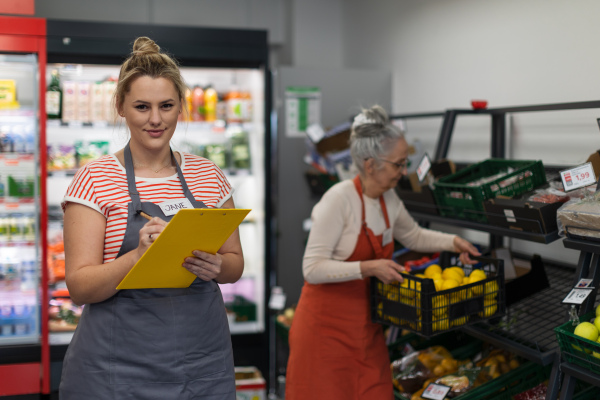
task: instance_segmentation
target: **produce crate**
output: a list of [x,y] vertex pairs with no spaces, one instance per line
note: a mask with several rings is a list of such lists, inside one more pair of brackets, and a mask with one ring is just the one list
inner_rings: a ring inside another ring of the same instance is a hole
[[[571,363],[578,365],[600,375],[600,343],[594,342],[578,336],[574,334],[575,327],[571,320],[554,329],[556,334],[563,359]],[[595,317],[595,310],[591,312],[579,317],[580,322],[588,322]],[[594,351],[598,356],[597,358],[594,354]]]
[[[480,281],[441,291],[436,291],[434,283],[432,279],[418,277],[408,274],[402,274],[406,282],[402,284],[384,284],[376,278],[371,278],[371,316],[373,322],[396,326],[419,334],[428,337],[459,328],[465,325],[501,316],[505,313],[505,289],[503,260],[481,257],[471,257],[480,262],[472,269],[482,269],[486,274],[487,278]],[[443,268],[448,267],[450,260],[443,256],[440,260]]]
[[[480,222],[487,222],[487,217],[485,213],[483,201],[500,196],[513,197],[538,187],[546,182],[545,170],[541,161],[528,161],[497,159],[489,159],[470,166],[454,174],[441,178],[435,184],[434,195],[441,215],[451,217],[468,219]],[[480,185],[470,186],[469,183],[479,179],[495,176],[500,173],[506,173],[491,181]],[[510,167],[514,171],[508,173]]]

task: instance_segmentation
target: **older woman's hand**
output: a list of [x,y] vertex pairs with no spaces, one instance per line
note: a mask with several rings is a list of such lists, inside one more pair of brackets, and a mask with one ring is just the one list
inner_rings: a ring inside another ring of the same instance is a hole
[[456,236],[453,241],[455,252],[460,253],[459,257],[460,261],[464,264],[475,264],[478,262],[471,259],[470,256],[481,256],[481,254],[473,244],[462,238],[458,236]]
[[383,282],[387,284],[394,282],[403,282],[403,278],[399,273],[405,271],[404,268],[395,262],[389,259],[378,259],[376,260],[361,261],[360,264],[361,273],[363,277],[369,277],[374,276]]

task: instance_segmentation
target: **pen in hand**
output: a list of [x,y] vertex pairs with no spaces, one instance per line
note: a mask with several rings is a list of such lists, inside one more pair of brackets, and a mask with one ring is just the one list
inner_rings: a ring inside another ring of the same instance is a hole
[[139,213],[140,215],[148,220],[151,220],[152,218],[153,217],[148,214],[142,211],[138,211],[138,215]]

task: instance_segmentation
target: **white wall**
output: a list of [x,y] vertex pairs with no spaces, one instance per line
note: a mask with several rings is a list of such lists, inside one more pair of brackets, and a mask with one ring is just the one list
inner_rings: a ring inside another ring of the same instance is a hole
[[[488,99],[490,107],[595,100],[600,98],[600,28],[596,16],[600,14],[600,2],[593,0],[564,1],[560,0],[514,0],[492,1],[468,0],[373,0],[366,2],[359,0],[345,0],[344,5],[344,58],[346,67],[389,68],[393,75],[392,108],[395,113],[438,111],[450,108],[470,108],[470,99],[479,98]],[[600,110],[515,114],[510,117],[510,155],[523,159],[541,159],[548,164],[579,164],[593,151],[600,148],[600,135],[596,121]],[[456,160],[479,161],[489,156],[489,117],[464,117],[459,119],[448,157]],[[573,263],[577,262],[577,253],[563,248],[560,241],[548,247],[514,240],[513,246],[521,251],[538,252],[550,258]],[[408,121],[409,137],[419,137],[432,148],[442,120]]]

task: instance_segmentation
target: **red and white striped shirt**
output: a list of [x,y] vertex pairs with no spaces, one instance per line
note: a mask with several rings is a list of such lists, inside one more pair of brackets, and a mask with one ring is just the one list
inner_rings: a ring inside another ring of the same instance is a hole
[[[107,155],[89,163],[79,169],[69,187],[61,205],[64,210],[68,202],[78,203],[89,207],[103,214],[106,219],[106,226],[104,246],[104,263],[113,261],[116,257],[122,244],[126,228],[128,204],[131,200],[128,190],[126,173],[125,169],[114,155]],[[212,162],[204,158],[186,153],[180,152],[182,157],[181,168],[187,184],[195,199],[202,202],[209,208],[219,208],[231,197],[233,190],[222,171]],[[177,173],[169,177],[159,178],[144,178],[136,177],[136,186],[142,202],[160,203],[169,200],[185,198]]]

